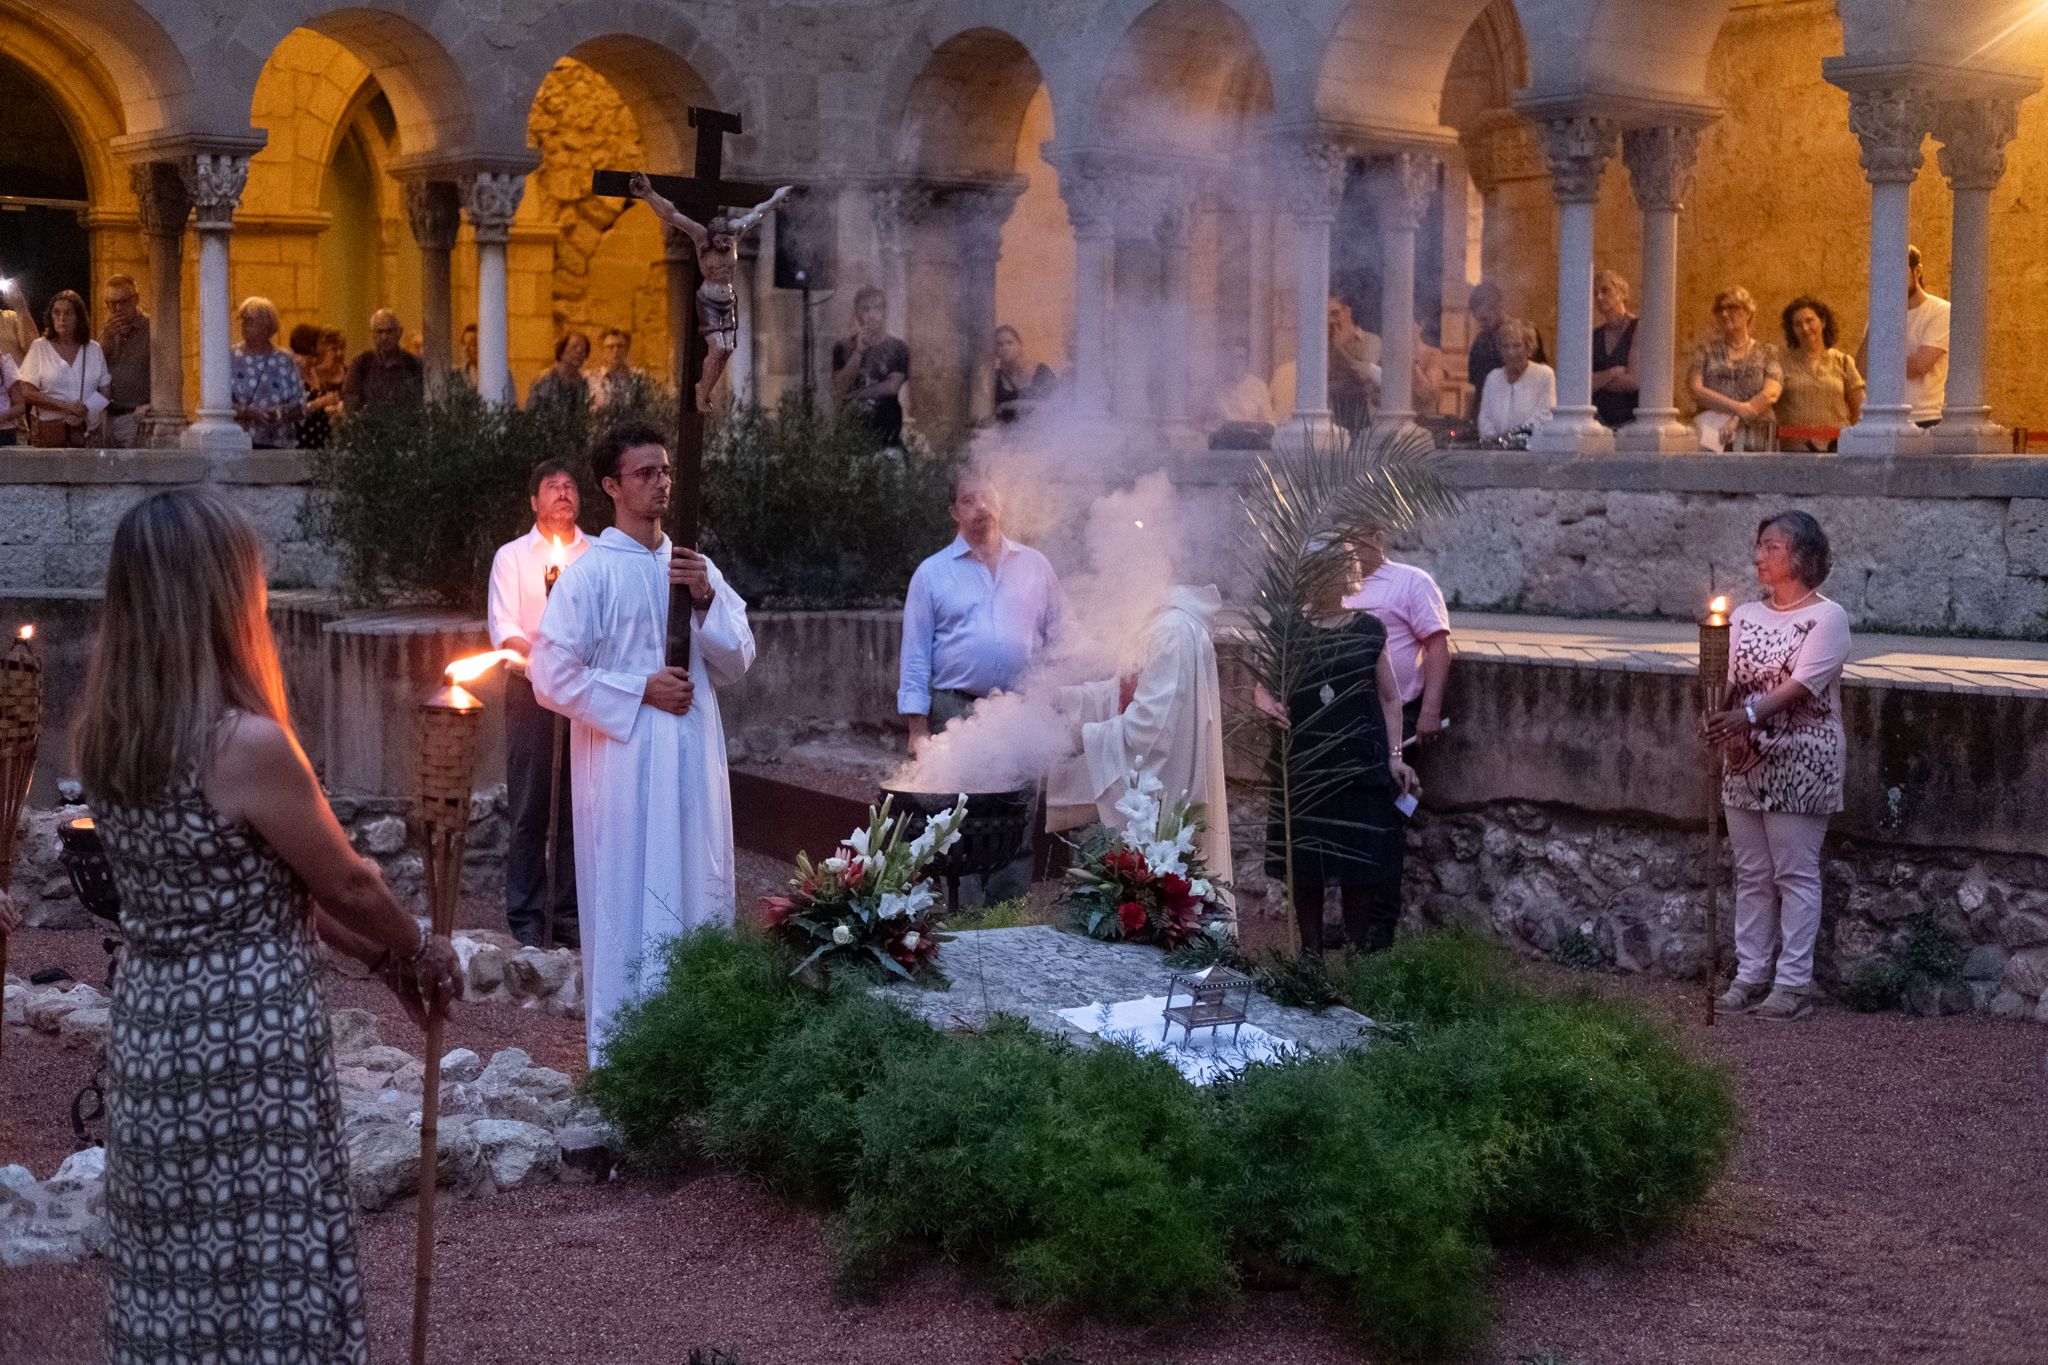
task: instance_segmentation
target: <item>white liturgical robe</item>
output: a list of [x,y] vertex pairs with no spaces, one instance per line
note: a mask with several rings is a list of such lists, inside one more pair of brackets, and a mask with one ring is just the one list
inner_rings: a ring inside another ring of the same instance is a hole
[[1102,680],[1073,690],[1081,713],[1081,752],[1056,767],[1048,784],[1048,814],[1056,819],[1056,808],[1092,807],[1103,822],[1117,828],[1122,822],[1115,809],[1129,774],[1140,770],[1160,779],[1163,799],[1184,798],[1200,807],[1207,827],[1196,843],[1213,880],[1227,882],[1233,874],[1225,779],[1220,686],[1211,629],[1222,602],[1215,586],[1173,588],[1166,606],[1153,618],[1130,704],[1118,711],[1118,680]]
[[590,550],[564,571],[545,608],[532,651],[531,681],[542,704],[569,717],[587,1041],[592,1066],[615,1012],[639,994],[667,942],[700,925],[733,923],[735,893],[732,825],[725,745],[716,688],[738,682],[755,658],[745,601],[710,567],[713,601],[696,615],[689,671],[696,690],[689,713],[678,716],[642,704],[646,679],[664,665],[669,599],[670,541],[651,551],[613,527],[592,541]]

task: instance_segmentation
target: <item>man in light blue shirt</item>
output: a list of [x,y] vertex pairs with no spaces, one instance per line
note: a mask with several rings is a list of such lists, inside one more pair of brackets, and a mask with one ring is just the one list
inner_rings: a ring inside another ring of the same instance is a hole
[[898,703],[907,723],[913,756],[930,735],[942,730],[992,691],[1015,690],[1051,640],[1064,612],[1064,597],[1052,567],[1041,553],[1002,535],[1000,497],[983,475],[967,470],[956,479],[950,513],[959,533],[948,547],[922,562],[910,582],[905,604]]

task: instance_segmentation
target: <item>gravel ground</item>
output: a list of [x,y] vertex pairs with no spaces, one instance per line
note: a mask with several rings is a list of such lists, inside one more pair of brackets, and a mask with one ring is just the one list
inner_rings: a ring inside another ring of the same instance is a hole
[[[1697,1022],[1696,993],[1661,982],[1602,980],[1660,1014],[1737,1077],[1748,1127],[1734,1170],[1687,1230],[1623,1257],[1561,1266],[1508,1256],[1496,1274],[1499,1326],[1486,1365],[1506,1365],[1547,1347],[1575,1365],[1935,1362],[1971,1365],[2032,1365],[2048,1356],[2048,1095],[2042,1080],[2048,1034],[2033,1026],[1974,1018],[1918,1020],[1826,1010],[1797,1025],[1728,1020],[1709,1032]],[[1207,1328],[1145,1333],[1009,1310],[947,1268],[924,1268],[870,1305],[832,1303],[828,1223],[729,1174],[707,1174],[673,1189],[629,1181],[602,1188],[555,1186],[442,1205],[435,1304],[438,1361],[682,1365],[691,1346],[725,1346],[751,1365],[889,1362],[1003,1365],[1062,1348],[1084,1365],[1363,1361],[1311,1298],[1254,1293]],[[0,1272],[0,1362],[63,1365],[97,1360],[102,1267]],[[44,1176],[69,1147],[63,1108],[92,1065],[89,1052],[14,1031],[0,1066],[0,1161],[26,1161]],[[364,1218],[363,1242],[377,1361],[402,1360],[410,1305],[413,1217],[407,1205]],[[464,1013],[450,1040],[485,1052],[516,1044],[551,1066],[579,1070],[578,1023],[504,1008]],[[13,944],[16,970],[58,961],[90,981],[100,976],[97,936],[26,931]],[[418,1045],[370,985],[343,983],[337,1001],[378,1007],[392,1043]],[[743,859],[742,880],[772,887],[781,869]]]

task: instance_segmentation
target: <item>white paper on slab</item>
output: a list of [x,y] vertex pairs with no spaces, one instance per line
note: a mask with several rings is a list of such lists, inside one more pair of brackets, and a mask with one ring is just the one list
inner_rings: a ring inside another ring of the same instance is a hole
[[1191,1084],[1204,1085],[1253,1063],[1278,1062],[1297,1054],[1297,1045],[1269,1033],[1248,1022],[1238,1027],[1196,1028],[1190,1039],[1178,1023],[1171,1026],[1162,1040],[1167,997],[1160,996],[1104,1004],[1096,1003],[1059,1011],[1057,1016],[1084,1032],[1129,1046],[1140,1053],[1165,1055]]

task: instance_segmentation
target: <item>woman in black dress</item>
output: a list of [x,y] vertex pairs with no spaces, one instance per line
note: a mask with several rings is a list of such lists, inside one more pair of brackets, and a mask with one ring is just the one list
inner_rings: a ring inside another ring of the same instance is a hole
[[994,416],[999,423],[1014,422],[1031,410],[1033,406],[1051,396],[1057,385],[1057,379],[1050,367],[1042,363],[1028,370],[1021,335],[1015,327],[1005,324],[998,327],[994,334]]
[[1604,269],[1595,276],[1594,300],[1598,320],[1592,338],[1593,400],[1599,422],[1613,430],[1627,425],[1635,418],[1640,394],[1633,355],[1639,320],[1629,310],[1629,284],[1618,272]]
[[1323,896],[1329,882],[1339,885],[1346,941],[1370,953],[1391,946],[1399,914],[1406,820],[1396,803],[1402,795],[1420,795],[1419,780],[1387,738],[1400,733],[1401,700],[1386,648],[1387,628],[1370,613],[1346,608],[1342,601],[1358,575],[1340,568],[1348,558],[1312,542],[1303,567],[1310,575],[1304,617],[1289,651],[1297,660],[1284,710],[1268,698],[1261,701],[1289,732],[1276,751],[1267,847],[1266,873],[1287,883],[1304,953],[1321,952]]

